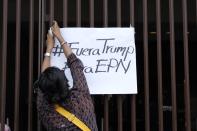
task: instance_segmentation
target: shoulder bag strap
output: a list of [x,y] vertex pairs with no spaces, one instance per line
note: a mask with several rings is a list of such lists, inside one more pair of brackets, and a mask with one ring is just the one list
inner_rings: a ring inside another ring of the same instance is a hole
[[83,123],[85,122],[83,122],[79,119],[73,114],[68,111],[62,107],[57,104],[55,106],[55,110],[60,114],[66,118],[71,122],[81,129],[83,131],[92,131]]

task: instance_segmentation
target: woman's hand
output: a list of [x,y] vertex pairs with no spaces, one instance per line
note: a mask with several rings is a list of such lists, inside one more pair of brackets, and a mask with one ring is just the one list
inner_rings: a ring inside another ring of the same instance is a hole
[[49,32],[47,35],[46,45],[47,47],[46,52],[51,53],[52,50],[54,46],[54,41],[53,37]]
[[53,35],[58,39],[60,43],[64,41],[64,40],[61,34],[60,29],[57,22],[55,21],[53,21],[53,24],[51,28]]

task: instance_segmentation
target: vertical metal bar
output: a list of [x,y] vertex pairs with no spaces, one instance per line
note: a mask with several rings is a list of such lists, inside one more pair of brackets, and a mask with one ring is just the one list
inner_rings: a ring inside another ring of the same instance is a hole
[[197,25],[197,0],[196,1],[196,27]]
[[81,25],[81,0],[77,0],[77,10],[76,8],[77,16],[77,26],[80,27]]
[[[131,131],[136,131],[136,95],[131,95]],[[134,4],[135,4],[134,0],[130,0],[130,22],[133,27],[135,24],[134,20],[135,22],[135,8]]]
[[131,131],[136,131],[136,95],[131,95]]
[[41,45],[40,47],[41,43],[42,36],[41,38],[41,33],[42,29],[41,31],[42,27],[42,0],[39,0],[39,12],[38,27],[38,77],[40,73],[40,67],[41,63],[39,62],[41,62],[40,57],[41,59],[41,51],[40,53],[41,50]]
[[90,27],[94,27],[94,0],[89,0],[90,12],[89,10],[90,15],[89,13],[90,17]]
[[[40,51],[41,55],[39,56],[41,56],[40,61],[41,59],[40,64],[40,71],[41,69],[41,64],[43,61],[43,50],[44,52],[43,48],[44,50],[45,38],[45,12],[46,14],[45,10],[46,4],[45,2],[47,1],[43,0],[42,1],[42,5],[41,3],[42,8],[40,9],[42,9],[41,16],[41,40]],[[41,131],[42,131],[41,124],[40,120],[39,119],[39,123],[38,123],[40,127],[39,127]]]
[[136,131],[136,95],[131,95],[131,131]]
[[[108,99],[108,95],[105,95],[104,98],[104,131],[109,131],[109,104],[108,101],[109,103]],[[103,26],[106,27],[108,26],[108,0],[103,0]]]
[[68,23],[68,18],[67,20],[68,14],[68,1],[67,0],[63,0],[63,23],[64,27],[67,27]]
[[1,103],[0,110],[1,108],[0,121],[1,125],[0,129],[3,131],[4,131],[5,117],[5,109],[6,103],[5,105],[6,99],[6,79],[7,81],[6,76],[7,76],[6,72],[7,68],[6,69],[7,64],[6,66],[7,60],[7,26],[8,18],[7,20],[8,16],[8,2],[7,0],[3,0],[3,24],[2,45],[2,64],[1,62],[2,66],[2,73],[1,77],[2,76],[1,90],[1,94],[0,98],[1,97],[0,101],[1,99]]
[[54,19],[54,0],[50,0],[50,16],[49,23],[51,26]]
[[144,84],[145,100],[145,131],[150,131],[150,116],[149,112],[150,114],[149,103],[149,72],[148,68],[149,70],[148,55],[148,26],[147,11],[148,11],[147,8],[147,0],[143,0],[143,34],[144,40],[143,38],[144,50]]
[[29,77],[28,82],[28,131],[32,131],[32,91],[33,81],[32,83],[33,79],[33,51],[34,47],[33,49],[34,33],[34,0],[30,0],[30,13],[29,17],[30,15],[29,22],[30,20],[29,27],[29,75],[28,79]]
[[117,98],[117,102],[118,116],[118,131],[123,131],[123,123],[122,125],[123,121],[123,119],[122,116],[123,118],[122,111],[122,100],[123,102],[121,95],[118,95]]
[[20,89],[20,39],[21,33],[20,35],[21,27],[21,0],[17,0],[16,3],[16,47],[15,64],[15,94],[14,105],[15,103],[14,110],[14,131],[18,131],[20,129],[18,128],[19,122],[19,105]]
[[[42,3],[43,5],[43,0],[39,0],[39,15],[38,30],[38,77],[39,77],[41,70],[41,61],[42,53],[42,49],[43,45],[42,47],[43,43],[42,43],[43,41],[42,29],[43,23],[42,25],[43,21],[42,23],[43,11],[43,7]],[[39,119],[38,118],[38,112],[37,115],[37,131],[41,131],[41,123]]]
[[104,98],[104,131],[108,131],[109,129],[109,106],[108,99],[108,95],[105,95]]
[[121,27],[121,0],[117,0],[117,26],[120,27]]
[[[42,14],[41,12],[42,16],[41,15],[42,19],[42,22],[41,20],[42,25],[41,29],[42,27],[41,32],[41,52],[40,50],[41,54],[41,62],[42,64],[43,58],[43,52],[45,40],[45,0],[42,0]],[[41,69],[41,64],[40,66]]]
[[170,23],[170,47],[171,63],[171,91],[172,97],[171,95],[172,99],[172,131],[177,131],[177,114],[176,97],[176,78],[175,61],[175,40],[174,23],[174,2],[173,0],[169,0],[169,15],[170,19],[169,17]]
[[158,84],[158,116],[159,122],[158,120],[159,126],[159,131],[163,131],[163,107],[162,90],[162,58],[161,41],[161,4],[160,0],[156,0],[156,17],[157,39],[157,68]]
[[103,10],[104,8],[103,13],[103,23],[104,27],[107,27],[108,25],[108,0],[103,0]]
[[185,125],[186,131],[191,131],[191,119],[190,114],[191,116],[190,111],[190,91],[189,87],[190,89],[189,73],[189,63],[188,46],[188,30],[187,13],[187,2],[186,0],[182,0],[183,16],[183,33],[184,49],[184,76],[185,80],[184,87],[184,96],[185,100],[184,98],[185,110]]
[[118,95],[117,100],[117,105],[118,109],[117,107],[118,111],[118,131],[123,131],[123,120],[122,107],[123,100],[121,95]]
[[[117,106],[118,112],[118,131],[122,131],[123,129],[123,122],[122,107],[122,101],[123,101],[121,96],[120,94],[117,98],[117,104],[118,108]],[[121,0],[117,0],[117,26],[120,27],[121,27]]]
[[130,22],[133,27],[135,24],[134,20],[135,22],[135,8],[134,4],[135,4],[134,0],[130,0]]

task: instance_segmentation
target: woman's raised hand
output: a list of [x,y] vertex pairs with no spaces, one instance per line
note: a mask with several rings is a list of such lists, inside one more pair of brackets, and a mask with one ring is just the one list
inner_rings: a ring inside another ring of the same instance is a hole
[[62,39],[62,35],[61,34],[60,29],[57,22],[55,21],[53,21],[53,24],[51,28],[52,32],[55,37],[57,37],[58,40],[61,40]]

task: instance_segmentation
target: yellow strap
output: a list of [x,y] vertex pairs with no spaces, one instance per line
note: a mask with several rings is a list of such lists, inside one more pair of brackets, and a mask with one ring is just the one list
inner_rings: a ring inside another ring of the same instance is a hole
[[55,106],[55,110],[60,114],[65,117],[71,122],[81,129],[83,131],[91,131],[84,123],[73,114],[68,111],[62,107],[56,104]]

